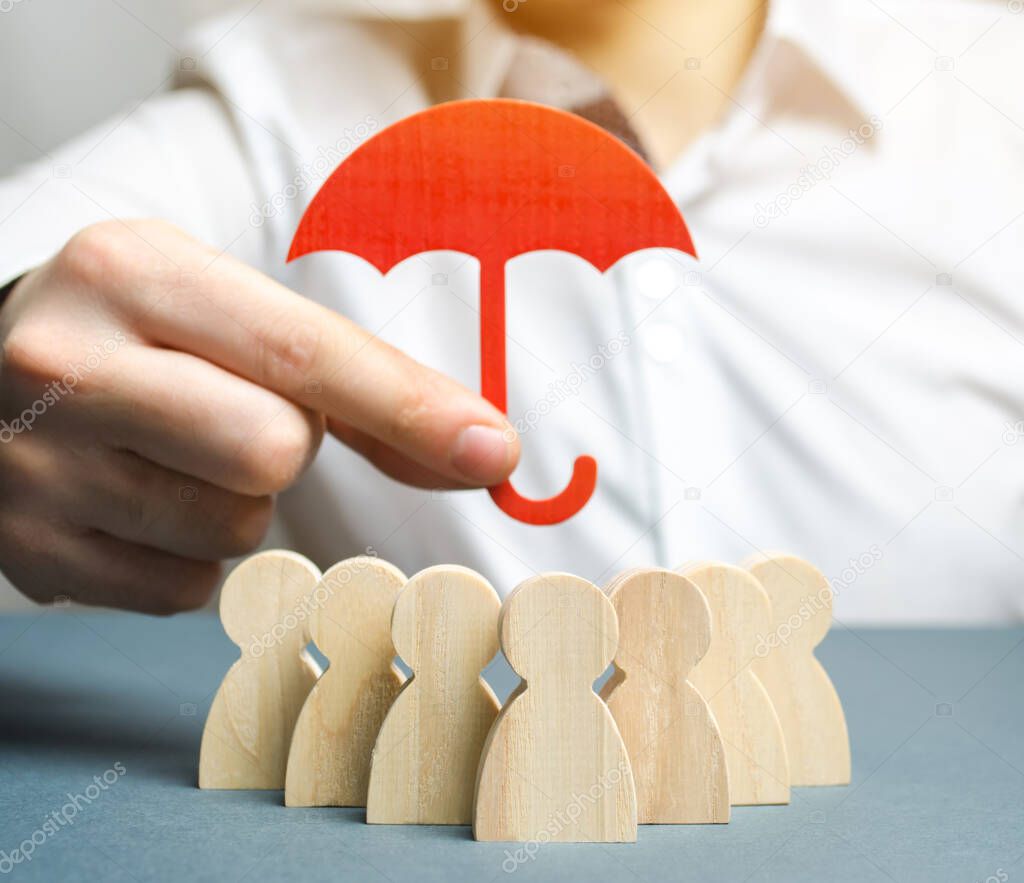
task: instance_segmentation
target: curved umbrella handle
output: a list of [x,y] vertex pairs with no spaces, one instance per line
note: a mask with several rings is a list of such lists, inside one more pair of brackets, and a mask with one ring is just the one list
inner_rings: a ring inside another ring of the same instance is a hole
[[593,457],[583,455],[575,460],[571,479],[566,488],[556,496],[540,500],[527,498],[518,493],[508,480],[488,490],[496,505],[512,517],[526,523],[536,525],[549,525],[562,522],[576,514],[588,502],[596,487],[597,464]]
[[[481,392],[484,397],[503,412],[507,413],[507,394],[505,332],[505,272],[504,261],[494,257],[480,255],[480,302]],[[575,460],[571,479],[567,487],[555,497],[539,500],[527,498],[519,494],[508,480],[489,489],[492,499],[508,515],[520,521],[535,525],[549,525],[562,522],[576,514],[588,502],[596,487],[597,464],[593,457],[583,455]]]

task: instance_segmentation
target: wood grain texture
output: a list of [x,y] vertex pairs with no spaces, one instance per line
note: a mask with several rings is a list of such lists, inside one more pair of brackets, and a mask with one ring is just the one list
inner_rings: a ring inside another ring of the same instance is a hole
[[638,819],[640,824],[692,824],[728,822],[730,815],[729,780],[725,750],[716,722],[704,698],[687,678],[706,652],[711,640],[711,615],[706,601],[697,587],[683,575],[664,569],[636,569],[618,576],[605,589],[617,613],[620,632],[619,646],[614,658],[616,672],[602,690],[627,747],[636,784]]
[[635,841],[637,833],[636,795],[626,747],[606,704],[593,691],[593,683],[607,667],[619,642],[615,610],[601,591],[589,581],[569,574],[549,573],[526,580],[507,597],[500,619],[501,646],[511,666],[526,681],[512,694],[487,738],[479,770],[474,818],[474,835],[478,840],[525,841],[535,840],[608,842]]
[[844,713],[837,693],[825,670],[814,655],[814,649],[826,636],[832,622],[832,591],[824,575],[809,562],[789,554],[774,553],[751,559],[744,563],[766,590],[772,603],[773,619],[771,631],[759,637],[755,670],[771,697],[785,735],[792,786],[849,784],[851,773],[849,738]]
[[299,716],[291,742],[285,789],[286,806],[366,806],[372,752],[381,724],[406,678],[393,664],[395,653],[391,632],[392,611],[407,577],[388,562],[364,556],[343,561],[328,569],[313,592],[310,628],[312,640],[331,663],[309,694]]
[[320,571],[306,558],[288,551],[266,551],[250,557],[237,566],[228,577],[221,592],[220,615],[226,633],[241,650],[241,656],[228,671],[215,696],[203,732],[199,765],[199,787],[213,789],[280,789],[284,787],[288,750],[296,719],[307,696],[321,672],[304,648],[308,642],[308,598],[320,579]]
[[459,566],[431,567],[413,576],[399,595],[392,620],[392,638],[398,654],[414,672],[388,712],[373,749],[367,806],[367,822],[386,824],[471,824],[475,776],[484,741],[499,709],[497,699],[479,674],[498,650],[497,625],[501,602],[493,587],[480,574]]
[[755,652],[759,635],[767,633],[772,627],[771,605],[767,593],[750,572],[736,566],[706,562],[695,562],[679,569],[698,587],[708,602],[712,621],[710,648],[688,679],[708,701],[725,744],[731,803],[735,805],[786,804],[790,801],[789,772],[783,730],[767,691],[754,672]]

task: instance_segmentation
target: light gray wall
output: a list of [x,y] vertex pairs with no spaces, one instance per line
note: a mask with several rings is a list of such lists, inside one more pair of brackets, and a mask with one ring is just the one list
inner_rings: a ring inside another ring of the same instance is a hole
[[177,62],[176,49],[186,26],[200,16],[212,14],[237,4],[239,0],[0,0],[0,175],[18,163],[32,158],[122,108],[128,107],[154,89]]
[[[10,172],[17,164],[37,158],[44,151],[140,100],[154,89],[178,63],[177,47],[189,22],[239,4],[236,0],[0,0],[0,175]],[[0,610],[31,606],[0,577]],[[241,5],[241,12],[255,1],[249,0]]]

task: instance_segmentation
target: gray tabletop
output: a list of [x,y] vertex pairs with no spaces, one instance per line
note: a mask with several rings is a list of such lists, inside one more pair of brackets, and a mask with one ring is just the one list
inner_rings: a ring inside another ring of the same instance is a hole
[[[237,652],[213,617],[202,613],[163,621],[125,614],[49,611],[0,618],[0,877],[30,880],[219,880],[300,879],[341,881],[464,880],[768,881],[772,880],[945,881],[1006,883],[1024,878],[1024,630],[900,631],[835,628],[818,652],[836,683],[848,716],[853,752],[853,784],[846,788],[796,789],[790,806],[737,808],[726,826],[644,826],[635,845],[545,844],[527,861],[516,861],[514,846],[473,842],[468,828],[367,826],[361,809],[285,809],[280,792],[200,792],[195,786],[199,740],[213,692]],[[515,678],[502,662],[494,662],[486,674],[500,696],[508,695]]]

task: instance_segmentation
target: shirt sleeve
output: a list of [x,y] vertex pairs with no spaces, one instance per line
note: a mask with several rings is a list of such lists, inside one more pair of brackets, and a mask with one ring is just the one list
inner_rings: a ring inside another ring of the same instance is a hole
[[29,270],[52,258],[75,232],[91,224],[109,219],[160,218],[171,222],[217,250],[227,250],[245,262],[259,267],[263,250],[256,235],[249,220],[255,199],[252,175],[232,115],[213,89],[187,88],[157,95],[88,131],[36,161],[19,168],[0,181],[0,291]]

